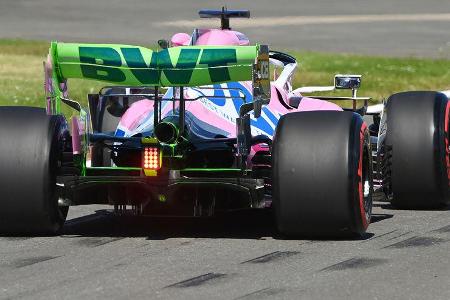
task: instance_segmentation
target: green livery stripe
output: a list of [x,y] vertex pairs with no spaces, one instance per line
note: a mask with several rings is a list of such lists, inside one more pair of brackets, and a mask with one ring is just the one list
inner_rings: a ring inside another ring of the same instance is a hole
[[88,170],[113,170],[132,171],[138,171],[142,170],[142,168],[134,167],[87,167]]
[[252,71],[257,55],[259,46],[188,46],[171,48],[155,51],[142,47],[126,45],[61,43],[53,42],[51,50],[53,55],[55,69],[60,80],[72,78],[82,78],[108,82],[115,84],[135,86],[197,86],[232,81],[243,81],[252,79]]
[[241,169],[233,168],[184,168],[186,169],[181,169],[180,172],[239,172],[243,171]]

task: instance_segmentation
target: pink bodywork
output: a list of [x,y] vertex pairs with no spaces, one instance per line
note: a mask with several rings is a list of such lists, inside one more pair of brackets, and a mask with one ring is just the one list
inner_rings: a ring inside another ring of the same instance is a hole
[[195,43],[197,45],[231,45],[244,46],[249,45],[249,41],[244,34],[239,32],[230,30],[212,29],[208,29],[201,34],[198,38]]
[[190,36],[188,34],[184,33],[178,33],[174,35],[173,35],[171,39],[171,43],[173,47],[181,46],[185,46],[189,45],[190,40]]
[[[260,118],[264,118],[265,125],[271,127],[270,133],[261,130],[261,126],[258,126],[258,119],[252,118],[252,135],[264,134],[272,138],[278,120],[282,115],[293,112],[327,110],[340,111],[343,109],[334,103],[321,100],[305,97],[299,94],[293,94],[291,85],[286,82],[274,79],[271,83],[271,101],[263,110]],[[185,88],[185,99],[192,99],[199,96],[199,91],[206,96],[194,101],[186,102],[186,112],[189,112],[201,121],[211,125],[225,132],[228,137],[236,137],[236,119],[238,115],[235,105],[231,99],[227,100],[225,104],[219,105],[209,99],[215,96],[200,88]],[[153,103],[148,100],[143,100],[137,102],[130,107],[122,118],[118,128],[130,135],[137,134],[142,128],[143,121],[153,118]],[[229,30],[210,29],[206,30],[200,30],[201,34],[195,38],[195,45],[248,45],[249,41],[247,37],[240,32]],[[176,33],[171,40],[172,46],[179,46],[192,44],[192,37],[182,33]],[[297,109],[289,107],[288,102],[288,96],[294,96],[303,97]],[[161,115],[164,116],[172,110],[172,104],[163,106]],[[251,82],[240,82],[239,84],[251,93],[252,89]],[[261,145],[256,145],[253,149],[252,153],[261,149]],[[295,66],[289,68],[294,72]],[[226,83],[220,86],[226,88]],[[278,77],[281,78],[284,72]]]

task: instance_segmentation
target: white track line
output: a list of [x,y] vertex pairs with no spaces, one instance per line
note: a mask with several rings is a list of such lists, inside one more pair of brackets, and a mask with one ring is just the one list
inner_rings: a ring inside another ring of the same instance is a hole
[[[295,16],[273,17],[265,17],[249,19],[236,19],[231,22],[237,28],[248,28],[269,27],[282,26],[305,25],[336,24],[362,23],[383,22],[411,22],[434,21],[450,21],[450,13],[444,13],[440,14],[389,14],[367,15],[341,15],[319,16]],[[155,26],[168,27],[208,27],[213,25],[217,25],[217,21],[213,19],[197,19],[195,20],[183,20],[162,22],[153,24]]]

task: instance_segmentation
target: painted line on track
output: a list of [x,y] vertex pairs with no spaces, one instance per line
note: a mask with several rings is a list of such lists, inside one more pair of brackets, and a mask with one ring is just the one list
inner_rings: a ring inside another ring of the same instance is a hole
[[[336,24],[366,23],[389,22],[422,22],[426,21],[443,22],[450,22],[450,13],[431,13],[429,14],[381,14],[359,15],[345,15],[311,16],[294,16],[272,17],[262,17],[250,19],[237,19],[233,20],[233,25],[237,28],[252,28],[269,27],[284,26],[307,25]],[[194,20],[178,20],[156,23],[152,26],[167,27],[201,27],[217,26],[217,20],[213,19],[196,19]]]

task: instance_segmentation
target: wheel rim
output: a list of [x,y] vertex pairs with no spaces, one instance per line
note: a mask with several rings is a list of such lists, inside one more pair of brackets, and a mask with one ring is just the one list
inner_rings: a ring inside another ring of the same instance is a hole
[[56,119],[55,122],[56,129],[54,133],[54,137],[52,141],[50,155],[51,159],[49,171],[50,173],[51,179],[49,183],[49,188],[52,205],[54,205],[54,213],[52,217],[53,219],[54,232],[60,231],[67,217],[69,206],[59,206],[59,196],[57,192],[56,183],[56,178],[60,168],[63,164],[62,158],[62,154],[66,146],[65,145],[68,133],[66,124],[60,119]]
[[366,219],[369,224],[370,222],[372,212],[372,208],[373,200],[372,201],[373,188],[371,183],[373,174],[372,174],[370,166],[371,162],[369,158],[369,151],[370,153],[369,147],[364,147],[363,161],[362,170],[362,176],[361,181],[362,179],[363,195],[363,207]]

